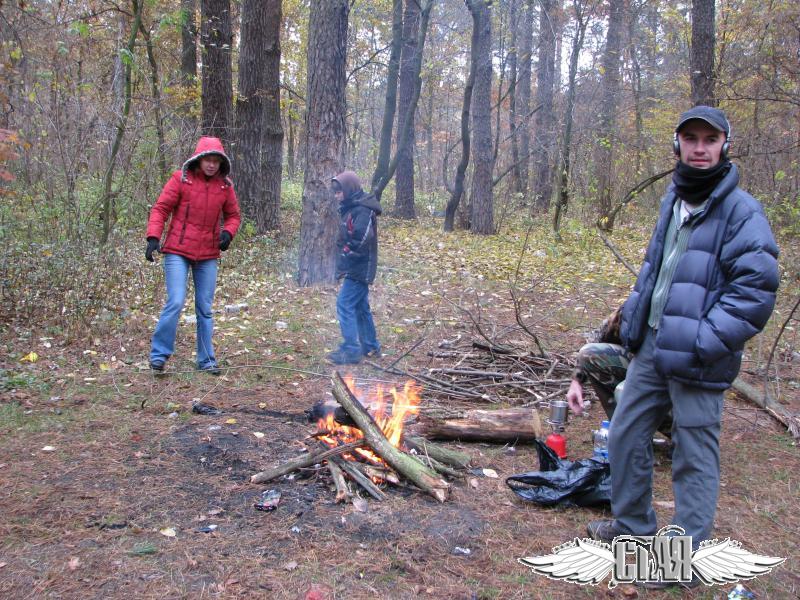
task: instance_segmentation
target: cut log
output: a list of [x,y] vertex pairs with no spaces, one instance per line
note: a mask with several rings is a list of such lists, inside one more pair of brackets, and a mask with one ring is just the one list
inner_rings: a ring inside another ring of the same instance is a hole
[[329,461],[334,463],[345,472],[360,486],[375,499],[381,501],[386,500],[386,494],[371,481],[359,468],[358,464],[349,462],[339,457],[332,457]]
[[800,417],[792,414],[770,394],[765,394],[763,388],[759,389],[751,385],[737,377],[732,384],[732,388],[739,394],[765,410],[774,418],[785,426],[792,437],[796,439],[800,439]]
[[335,448],[331,448],[311,453],[258,473],[252,476],[250,481],[257,484],[266,482],[299,469],[319,463],[328,458],[347,453],[365,444],[364,440],[358,440]]
[[332,379],[333,393],[335,399],[347,412],[364,434],[367,444],[395,470],[441,502],[445,501],[448,496],[450,485],[434,471],[427,467],[418,460],[394,447],[386,438],[371,416],[355,397],[349,389],[338,372],[334,372]]
[[537,410],[533,408],[512,408],[493,410],[470,410],[465,412],[463,417],[455,418],[437,419],[427,415],[421,415],[418,423],[411,428],[411,433],[431,439],[456,440],[475,442],[507,443],[522,442],[530,442],[542,436],[542,425]]
[[386,481],[395,485],[400,485],[400,479],[394,471],[390,469],[377,467],[377,466],[363,463],[359,465],[364,474],[371,479],[376,478]]
[[347,502],[352,496],[342,470],[333,460],[328,460],[327,465],[332,477],[336,490],[336,495],[335,502],[338,503]]
[[428,456],[444,464],[463,469],[469,468],[471,462],[471,458],[468,454],[449,449],[425,439],[421,437],[408,436],[404,436],[404,442],[408,447],[413,449],[423,456]]

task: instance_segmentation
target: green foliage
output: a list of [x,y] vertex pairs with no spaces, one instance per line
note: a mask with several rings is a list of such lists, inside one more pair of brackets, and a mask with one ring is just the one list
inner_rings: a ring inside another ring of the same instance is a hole
[[303,185],[302,181],[292,181],[285,178],[282,182],[281,197],[281,209],[293,213],[302,213],[302,201]]

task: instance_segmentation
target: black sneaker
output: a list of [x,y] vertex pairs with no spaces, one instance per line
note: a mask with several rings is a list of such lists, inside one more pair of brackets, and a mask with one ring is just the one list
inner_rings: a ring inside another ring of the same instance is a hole
[[615,529],[613,525],[614,521],[611,519],[603,519],[601,520],[590,521],[587,525],[587,532],[592,539],[607,543],[612,544],[614,538],[624,533]]
[[149,365],[152,372],[156,375],[164,375],[165,361],[150,361]]
[[359,354],[348,353],[341,350],[337,350],[327,354],[326,359],[330,362],[337,365],[357,364],[361,362],[362,356]]
[[215,364],[210,364],[203,367],[198,367],[198,370],[202,372],[207,373],[214,376],[220,376],[222,373],[221,369]]

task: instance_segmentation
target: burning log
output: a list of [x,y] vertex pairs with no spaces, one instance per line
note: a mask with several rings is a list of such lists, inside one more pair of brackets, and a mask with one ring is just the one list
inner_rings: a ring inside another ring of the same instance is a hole
[[326,462],[336,489],[336,495],[335,502],[337,503],[346,502],[352,498],[352,494],[346,481],[342,469],[332,460]]
[[449,492],[449,484],[434,471],[427,467],[415,458],[403,452],[390,443],[372,417],[355,397],[347,386],[339,373],[335,371],[332,381],[334,398],[346,411],[362,432],[368,445],[395,470],[441,502],[445,501]]
[[267,482],[302,468],[310,466],[321,462],[326,459],[344,454],[364,445],[364,440],[358,440],[353,442],[332,448],[328,448],[312,453],[306,455],[258,473],[252,476],[250,481],[257,484]]
[[504,443],[518,441],[529,442],[542,436],[542,426],[537,410],[532,408],[514,408],[510,409],[486,410],[467,410],[462,417],[440,419],[427,415],[421,415],[419,423],[413,427],[414,432],[427,438],[476,442]]
[[336,464],[339,468],[345,472],[359,485],[376,500],[382,501],[386,499],[386,494],[371,481],[358,467],[356,463],[349,462],[339,457],[333,457],[329,460]]

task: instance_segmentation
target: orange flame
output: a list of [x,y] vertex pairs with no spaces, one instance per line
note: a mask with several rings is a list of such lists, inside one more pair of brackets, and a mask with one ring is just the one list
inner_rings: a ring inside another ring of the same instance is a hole
[[[345,383],[362,404],[371,410],[374,421],[392,445],[396,447],[400,447],[405,419],[419,413],[420,387],[411,379],[405,383],[401,392],[394,387],[389,390],[392,400],[391,404],[387,403],[386,397],[382,384],[370,390],[359,390],[355,385],[353,377],[349,375],[344,378]],[[323,442],[332,447],[363,439],[363,433],[359,428],[340,424],[334,419],[334,414],[330,413],[325,418],[318,421],[318,431],[327,433],[318,437]],[[384,461],[369,448],[357,448],[354,452],[369,462],[381,466],[385,466]]]

